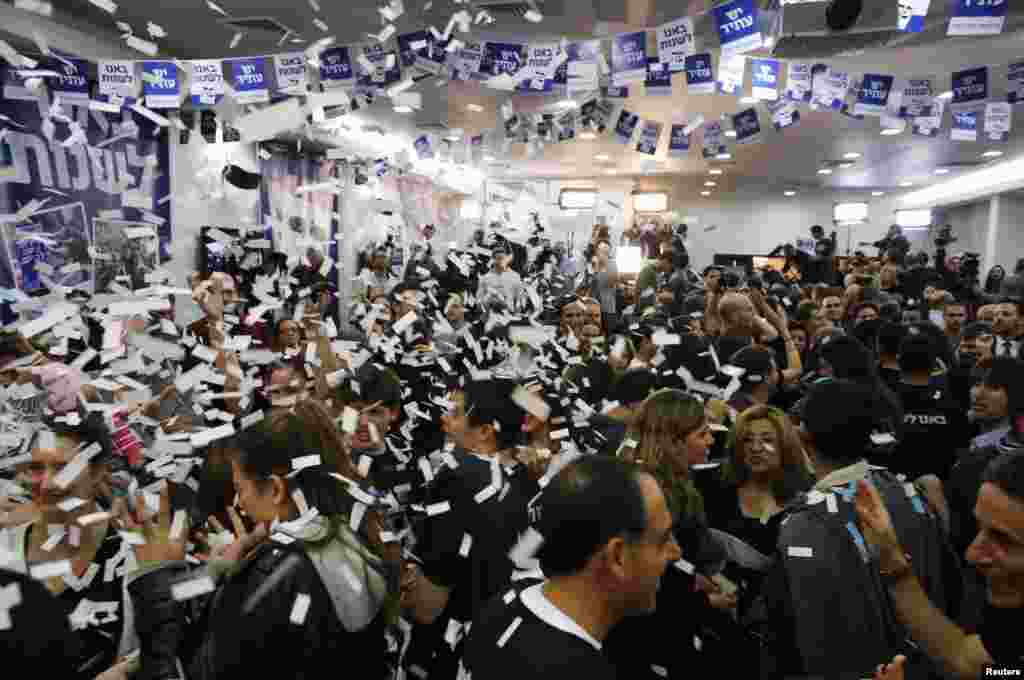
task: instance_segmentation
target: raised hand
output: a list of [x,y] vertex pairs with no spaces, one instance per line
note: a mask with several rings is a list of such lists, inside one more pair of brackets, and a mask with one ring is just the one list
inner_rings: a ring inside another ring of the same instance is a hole
[[226,508],[233,526],[233,532],[228,532],[215,516],[210,516],[208,520],[213,529],[221,534],[232,533],[236,540],[230,544],[215,548],[212,553],[213,558],[236,562],[240,561],[254,548],[267,539],[269,533],[265,524],[257,525],[251,532],[246,530],[244,523],[234,508]]
[[185,558],[187,531],[187,515],[180,527],[175,527],[177,535],[172,535],[172,514],[170,506],[170,485],[165,484],[160,495],[160,510],[156,515],[146,518],[144,494],[137,494],[134,512],[129,511],[123,512],[122,519],[129,529],[140,530],[146,543],[133,546],[137,560],[141,563],[157,563],[169,561],[179,561]]

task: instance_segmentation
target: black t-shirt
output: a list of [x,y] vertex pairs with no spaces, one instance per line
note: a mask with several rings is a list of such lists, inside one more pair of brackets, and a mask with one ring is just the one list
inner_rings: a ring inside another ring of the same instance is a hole
[[1018,667],[1024,664],[1024,647],[1021,643],[1021,630],[1024,625],[1024,608],[1010,609],[997,608],[986,604],[982,617],[982,621],[978,631],[984,647],[992,658],[996,665]]
[[[577,678],[589,680],[614,680],[618,677],[614,668],[602,651],[590,642],[549,622],[551,609],[559,613],[549,602],[545,608],[549,613],[543,618],[523,602],[524,592],[542,587],[540,583],[523,581],[518,585],[497,596],[486,605],[473,623],[461,664],[472,677],[490,680],[564,680],[568,678]],[[526,597],[532,601],[539,599],[534,592]]]
[[904,414],[899,438],[900,442],[895,451],[889,468],[895,472],[905,474],[910,480],[926,474],[935,474],[946,480],[955,460],[955,451],[967,444],[968,424],[966,415],[944,386],[929,385],[921,386],[901,383],[897,387],[897,391],[903,402]]
[[79,657],[79,639],[71,633],[66,608],[40,583],[24,575],[0,568],[0,589],[10,593],[16,591],[20,603],[11,606],[8,612],[11,622],[11,627],[0,629],[0,653],[7,663],[13,663],[15,668],[31,669],[32,673],[41,678],[76,678],[76,661]]

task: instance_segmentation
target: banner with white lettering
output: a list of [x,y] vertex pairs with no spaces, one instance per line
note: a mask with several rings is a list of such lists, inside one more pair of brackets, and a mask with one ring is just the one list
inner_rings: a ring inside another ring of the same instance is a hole
[[269,85],[265,72],[265,62],[263,57],[255,57],[251,58],[231,60],[232,79],[235,90],[234,97],[237,104],[244,105],[269,102]]
[[612,72],[613,84],[618,86],[645,79],[647,71],[646,31],[620,34],[613,37],[612,44]]
[[950,108],[955,113],[970,112],[968,111],[979,112],[983,110],[988,98],[988,66],[981,66],[952,73],[952,87],[953,97]]
[[223,97],[225,92],[221,60],[216,60],[191,60],[192,74],[190,88],[191,101],[194,106],[213,106],[219,103]]
[[636,151],[648,155],[655,155],[660,140],[660,136],[663,129],[663,123],[657,121],[645,120],[640,129],[639,139],[636,147]]
[[483,42],[467,42],[448,56],[448,64],[451,69],[454,78],[461,80],[468,80],[481,77],[481,68],[484,56],[485,46]]
[[691,141],[691,135],[686,124],[673,124],[670,129],[670,135],[668,153],[668,157],[673,158],[679,158],[686,157],[689,153]]
[[179,108],[179,88],[180,82],[177,75],[177,68],[174,62],[166,61],[144,61],[142,70],[143,90],[146,106],[151,109]]
[[434,152],[430,136],[425,134],[417,138],[414,142],[414,148],[420,161],[434,158]]
[[629,87],[624,85],[620,86],[614,86],[610,85],[607,87],[602,89],[606,97],[616,99],[629,99]]
[[745,75],[746,58],[742,55],[736,55],[728,58],[720,59],[717,83],[717,93],[739,96],[742,92]]
[[930,0],[898,0],[898,23],[897,27],[899,31],[915,33],[923,31],[924,25],[924,20],[928,12]]
[[725,60],[731,56],[758,49],[762,46],[762,36],[759,30],[757,8],[754,0],[733,0],[713,8],[721,47],[720,59]]
[[274,59],[277,90],[282,93],[293,94],[306,94],[307,90],[308,79],[304,54],[300,52],[273,55]]
[[978,114],[975,112],[954,112],[952,117],[953,121],[951,132],[951,139],[954,141],[960,141],[973,142],[977,141],[977,126]]
[[665,64],[652,57],[649,60],[647,76],[645,82],[645,94],[656,96],[667,96],[672,94],[672,74],[667,64]]
[[1012,123],[1012,105],[1006,102],[994,102],[986,104],[984,125],[986,140],[991,141],[1005,142],[1008,141]]
[[934,98],[931,103],[929,113],[912,118],[912,133],[915,135],[929,137],[936,137],[941,129],[945,103],[943,99]]
[[401,68],[398,57],[395,51],[386,50],[384,44],[377,42],[369,42],[362,46],[362,52],[363,60],[357,57],[358,71],[357,86],[372,93],[401,81]]
[[520,76],[523,80],[522,85],[532,91],[552,91],[556,71],[567,56],[556,41],[543,43],[531,44],[527,49],[527,59],[526,66]]
[[769,101],[774,101],[778,99],[779,62],[773,59],[751,59],[752,85],[752,95],[757,99]]
[[736,133],[736,142],[741,145],[752,143],[759,140],[761,132],[761,128],[757,110],[753,107],[739,112],[732,116],[733,128]]
[[516,43],[485,42],[485,46],[483,62],[481,69],[491,76],[499,76],[505,74],[516,76],[523,66],[523,57],[524,45]]
[[727,146],[725,145],[722,127],[719,121],[705,122],[703,136],[703,147],[702,154],[704,159],[712,159],[719,155],[727,152]]
[[933,76],[914,76],[906,79],[903,84],[901,99],[898,109],[898,116],[904,118],[915,118],[921,116],[928,116],[934,99],[933,84],[934,80]]
[[110,98],[133,99],[138,96],[139,86],[135,71],[135,62],[128,60],[111,60],[109,61],[100,61],[97,68],[98,78],[98,92],[109,100]]
[[617,121],[614,132],[617,139],[621,144],[629,144],[635,131],[639,121],[638,115],[623,109]]
[[888,75],[865,73],[858,93],[857,100],[853,111],[854,115],[867,116],[879,116],[886,112],[886,108],[894,80],[894,76]]
[[1003,30],[1007,14],[1008,6],[1007,0],[954,0],[953,13],[949,21],[947,35],[954,36],[977,35],[993,35],[1000,34]]
[[1007,101],[1012,104],[1024,103],[1024,61],[1018,61],[1009,63],[1007,70]]
[[809,103],[811,99],[812,86],[811,67],[809,63],[789,62],[788,69],[786,91],[786,97],[791,101]]
[[780,99],[774,102],[768,102],[767,105],[772,118],[772,123],[776,130],[781,130],[797,124],[800,119],[800,113],[796,106],[796,102],[785,99]]
[[50,81],[52,95],[60,96],[61,102],[72,103],[84,103],[89,101],[89,91],[88,72],[86,64],[83,60],[73,59],[64,59],[60,61],[55,60],[49,66],[60,75]]
[[323,88],[328,89],[354,85],[355,76],[348,47],[343,46],[330,48],[320,53],[320,80]]
[[659,26],[656,32],[656,36],[658,51],[658,60],[669,68],[673,72],[684,71],[686,58],[695,53],[696,48],[693,21],[690,17],[684,17]]
[[571,98],[577,94],[594,91],[599,88],[598,60],[597,55],[601,48],[600,41],[594,40],[567,44],[566,58],[557,68],[554,80],[555,91],[564,92],[566,96]]
[[685,57],[685,67],[687,78],[687,94],[710,94],[714,92],[715,84],[712,70],[711,53],[703,53]]
[[445,50],[446,44],[439,44],[427,30],[421,30],[410,33],[398,35],[397,41],[401,64],[404,69],[409,69],[414,80],[420,79],[432,75],[438,75],[444,70],[447,54]]

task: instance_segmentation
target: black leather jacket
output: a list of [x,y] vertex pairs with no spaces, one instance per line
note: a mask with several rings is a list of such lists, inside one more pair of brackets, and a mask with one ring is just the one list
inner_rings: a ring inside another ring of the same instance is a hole
[[[365,630],[350,634],[343,626],[315,566],[300,547],[268,542],[254,550],[211,594],[183,602],[175,601],[171,595],[171,585],[200,575],[184,566],[169,566],[139,577],[127,587],[136,612],[142,664],[139,680],[168,680],[179,677],[176,659],[180,659],[189,680],[216,680],[247,677],[274,677],[303,678],[322,677],[326,669],[362,662],[370,665],[368,677],[382,678],[384,653],[383,615],[379,615]],[[297,598],[302,594],[309,596],[309,607],[300,624],[291,621]]]

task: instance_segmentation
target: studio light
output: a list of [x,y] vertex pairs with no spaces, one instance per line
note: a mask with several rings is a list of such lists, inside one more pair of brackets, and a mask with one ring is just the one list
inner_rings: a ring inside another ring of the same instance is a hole
[[721,175],[723,174],[723,170],[718,168],[714,168],[710,170],[709,169],[709,174],[714,175]]

